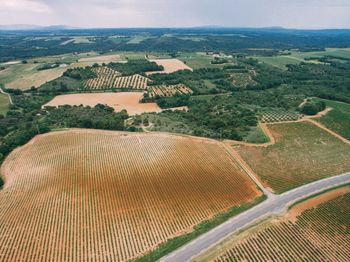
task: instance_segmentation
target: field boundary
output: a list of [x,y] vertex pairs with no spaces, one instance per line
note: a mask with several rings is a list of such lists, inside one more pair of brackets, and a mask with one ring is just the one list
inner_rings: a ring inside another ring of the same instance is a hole
[[8,96],[10,104],[13,105],[14,105],[12,98],[10,94],[6,92],[0,87],[0,93],[1,93]]

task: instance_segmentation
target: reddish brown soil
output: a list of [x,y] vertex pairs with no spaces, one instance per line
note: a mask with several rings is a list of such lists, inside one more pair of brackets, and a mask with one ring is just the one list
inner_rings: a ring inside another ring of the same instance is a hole
[[230,156],[220,143],[210,140],[169,135],[165,134],[127,133],[89,130],[70,130],[38,136],[26,145],[12,152],[1,167],[6,186],[0,192],[0,261],[62,261],[113,260],[126,261],[152,250],[169,239],[191,231],[195,225],[235,206],[251,201],[261,194],[250,180],[232,160]]

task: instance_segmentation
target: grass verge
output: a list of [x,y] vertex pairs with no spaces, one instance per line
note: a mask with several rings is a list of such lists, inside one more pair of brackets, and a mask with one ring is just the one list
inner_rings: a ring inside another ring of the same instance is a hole
[[192,232],[178,237],[173,238],[162,244],[155,250],[142,257],[137,258],[135,261],[139,262],[150,261],[156,261],[168,254],[187,243],[193,240],[199,236],[207,232],[231,218],[245,211],[262,202],[267,198],[265,194],[255,199],[252,203],[244,204],[232,208],[228,211],[217,215],[213,218],[209,220],[203,222],[196,226]]
[[319,196],[326,193],[336,190],[340,188],[349,187],[350,185],[350,183],[346,183],[348,184],[341,185],[331,188],[325,190],[315,194],[309,196],[298,201],[294,203],[290,206],[288,207],[288,211],[290,210],[297,205],[304,202]]

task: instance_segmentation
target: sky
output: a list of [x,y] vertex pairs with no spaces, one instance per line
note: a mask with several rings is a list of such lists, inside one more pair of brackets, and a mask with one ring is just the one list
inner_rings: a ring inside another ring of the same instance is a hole
[[261,27],[280,26],[288,28],[316,29],[325,28],[350,28],[350,0],[0,0],[0,25],[17,24],[45,25],[67,25],[77,27],[102,27],[106,28],[127,27],[187,27],[212,25],[234,27]]

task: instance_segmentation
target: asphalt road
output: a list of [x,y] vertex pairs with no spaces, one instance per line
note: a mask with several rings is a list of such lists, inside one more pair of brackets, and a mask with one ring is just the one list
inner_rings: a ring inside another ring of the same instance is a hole
[[161,259],[161,261],[174,262],[179,262],[188,261],[206,250],[222,241],[226,237],[246,227],[259,220],[267,217],[272,214],[280,214],[286,211],[289,206],[301,199],[336,186],[350,183],[350,172],[341,175],[317,181],[286,192],[280,195],[269,195],[267,200],[252,208],[234,217],[217,227],[206,233],[182,247],[178,249]]

